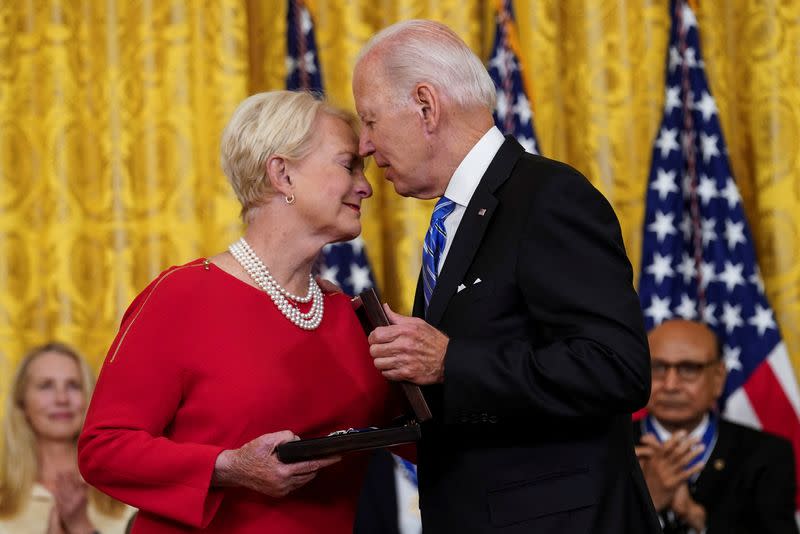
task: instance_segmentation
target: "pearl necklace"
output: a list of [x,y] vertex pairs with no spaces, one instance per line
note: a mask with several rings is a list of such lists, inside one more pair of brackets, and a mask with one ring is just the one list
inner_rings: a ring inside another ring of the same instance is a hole
[[[229,250],[233,256],[242,266],[261,289],[267,293],[278,308],[292,323],[305,330],[315,330],[321,322],[323,315],[323,295],[313,276],[309,275],[309,288],[306,296],[297,296],[287,291],[277,283],[265,265],[249,245],[243,237],[240,240],[230,245]],[[300,303],[312,303],[311,307],[308,312],[302,313],[293,302]]]

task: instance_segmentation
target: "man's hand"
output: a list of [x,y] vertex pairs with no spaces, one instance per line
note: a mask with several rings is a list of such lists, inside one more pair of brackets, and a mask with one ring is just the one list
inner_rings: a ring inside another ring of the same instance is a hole
[[672,503],[672,509],[679,518],[699,533],[706,528],[706,512],[704,507],[692,499],[687,484],[684,483],[679,486],[675,492]]
[[419,385],[425,385],[444,382],[444,360],[449,340],[447,336],[421,319],[398,314],[391,310],[387,303],[383,305],[391,325],[374,329],[369,336],[370,351],[377,369],[388,379],[398,381],[409,381]]
[[636,453],[641,465],[646,483],[655,507],[659,511],[671,507],[676,490],[683,484],[695,473],[699,472],[704,466],[700,463],[687,469],[692,460],[703,452],[704,448],[697,438],[687,438],[685,431],[678,431],[668,441],[662,444],[651,434],[646,434],[642,437],[640,446],[636,447]]
[[309,461],[285,464],[278,459],[275,449],[279,444],[298,439],[290,430],[261,435],[236,450],[225,450],[217,458],[212,482],[219,486],[239,486],[246,487],[269,496],[280,498],[310,482],[316,475],[319,470],[340,461],[341,457],[337,456]]

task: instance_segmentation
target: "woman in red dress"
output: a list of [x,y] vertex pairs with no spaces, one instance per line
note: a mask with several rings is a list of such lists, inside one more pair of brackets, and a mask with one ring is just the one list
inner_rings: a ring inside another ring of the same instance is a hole
[[275,453],[276,446],[299,436],[311,437],[350,427],[386,423],[389,386],[374,366],[365,337],[346,295],[321,292],[311,269],[324,244],[355,238],[361,230],[360,203],[372,194],[359,156],[354,117],[302,93],[281,91],[251,95],[237,108],[221,139],[222,165],[241,204],[247,231],[227,252],[166,270],[131,303],[104,363],[79,442],[80,471],[88,482],[110,495],[140,509],[132,534],[193,532],[238,533],[351,533],[356,503],[367,461],[362,453],[291,464],[281,464]]

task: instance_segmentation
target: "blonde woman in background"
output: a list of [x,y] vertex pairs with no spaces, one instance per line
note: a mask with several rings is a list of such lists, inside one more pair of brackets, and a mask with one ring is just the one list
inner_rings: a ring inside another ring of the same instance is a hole
[[78,473],[77,460],[77,441],[94,383],[93,374],[84,360],[74,349],[62,343],[50,343],[31,350],[20,363],[15,373],[6,398],[3,445],[0,455],[0,534],[90,534],[98,532],[105,534],[123,533],[133,509],[87,486]]

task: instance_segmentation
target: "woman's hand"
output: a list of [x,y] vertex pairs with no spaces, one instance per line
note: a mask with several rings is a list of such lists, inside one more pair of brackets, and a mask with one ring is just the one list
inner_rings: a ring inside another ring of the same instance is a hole
[[48,526],[45,534],[66,534],[61,524],[61,520],[58,513],[56,505],[51,508],[48,520]]
[[220,486],[242,486],[272,497],[283,497],[311,481],[319,470],[340,461],[341,457],[337,456],[310,461],[287,464],[281,463],[274,451],[279,444],[298,439],[290,430],[261,435],[237,450],[225,450],[217,458],[213,479],[214,484]]
[[91,534],[94,530],[87,513],[88,495],[88,487],[77,472],[62,472],[57,474],[54,492],[55,508],[62,525],[70,534]]

